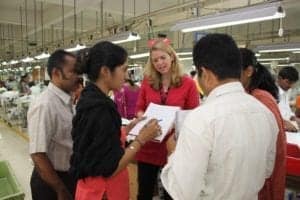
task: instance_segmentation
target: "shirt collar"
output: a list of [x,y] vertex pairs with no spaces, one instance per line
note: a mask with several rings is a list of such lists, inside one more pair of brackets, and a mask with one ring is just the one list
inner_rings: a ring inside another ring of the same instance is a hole
[[231,93],[241,92],[245,92],[245,91],[241,83],[237,81],[234,82],[226,83],[219,86],[212,90],[208,96],[206,100],[206,102],[212,101],[214,99],[220,96]]
[[279,93],[279,95],[283,95],[288,92],[284,90],[278,85]]
[[55,85],[51,82],[50,82],[48,86],[48,89],[56,95],[66,104],[71,104],[71,96]]

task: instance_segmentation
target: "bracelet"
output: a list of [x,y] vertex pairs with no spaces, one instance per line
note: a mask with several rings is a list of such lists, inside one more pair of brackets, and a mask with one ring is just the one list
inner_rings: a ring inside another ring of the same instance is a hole
[[135,139],[135,141],[136,141],[141,145],[139,146],[143,146],[145,143],[146,142],[142,142],[137,136]]

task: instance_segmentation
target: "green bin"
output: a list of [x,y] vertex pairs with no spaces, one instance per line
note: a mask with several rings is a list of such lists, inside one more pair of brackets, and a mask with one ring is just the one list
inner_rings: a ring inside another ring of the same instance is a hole
[[14,174],[10,165],[7,161],[0,161],[0,200],[23,200],[25,195],[21,188],[21,187]]

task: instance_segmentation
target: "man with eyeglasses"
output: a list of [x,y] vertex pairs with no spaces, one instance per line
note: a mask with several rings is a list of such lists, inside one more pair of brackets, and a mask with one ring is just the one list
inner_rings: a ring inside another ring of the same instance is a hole
[[47,71],[51,80],[46,90],[31,103],[27,116],[28,120],[28,129],[30,140],[29,149],[31,157],[34,163],[34,167],[30,182],[33,200],[46,199],[52,200],[57,199],[73,199],[75,188],[75,180],[68,175],[70,157],[72,153],[72,140],[71,136],[72,122],[73,115],[71,93],[77,88],[78,78],[76,67],[76,57],[71,53],[61,50],[56,50],[49,58],[47,66]]

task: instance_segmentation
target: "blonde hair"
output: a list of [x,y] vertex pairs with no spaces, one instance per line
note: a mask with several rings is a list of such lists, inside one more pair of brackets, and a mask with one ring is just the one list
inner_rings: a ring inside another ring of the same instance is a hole
[[144,73],[145,77],[147,77],[150,84],[154,89],[159,90],[162,84],[161,75],[154,67],[151,57],[153,51],[159,50],[164,52],[168,54],[173,59],[170,70],[171,70],[171,78],[170,87],[179,87],[181,84],[182,71],[182,67],[176,54],[175,50],[169,45],[160,40],[157,40],[150,49],[150,54],[148,60],[146,64]]

